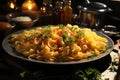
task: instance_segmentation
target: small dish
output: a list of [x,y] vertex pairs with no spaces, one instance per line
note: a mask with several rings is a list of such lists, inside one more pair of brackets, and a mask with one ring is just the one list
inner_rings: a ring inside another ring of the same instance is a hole
[[38,21],[39,17],[35,14],[26,12],[22,12],[20,13],[11,13],[6,16],[9,21],[14,23],[18,26],[26,28],[29,27],[31,27]]
[[14,26],[14,25],[8,22],[2,21],[0,21],[0,31],[1,31],[15,27]]
[[116,36],[120,34],[118,30],[117,32],[117,27],[112,25],[105,25],[103,29],[102,28],[102,32],[109,36]]
[[2,37],[6,36],[11,33],[12,33],[13,29],[16,25],[13,23],[12,23],[5,21],[0,21],[0,35],[2,35]]

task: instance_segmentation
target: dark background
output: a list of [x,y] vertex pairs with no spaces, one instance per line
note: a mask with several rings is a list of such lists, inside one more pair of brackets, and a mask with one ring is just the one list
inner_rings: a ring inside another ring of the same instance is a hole
[[[119,29],[120,21],[120,8],[119,10],[120,5],[120,1],[105,0],[90,0],[90,2],[101,2],[105,4],[112,9],[112,11],[109,15],[105,16],[106,21],[105,19],[106,23],[107,24],[111,24],[117,26],[118,26]],[[11,12],[8,11],[7,5],[9,5],[6,3],[9,3],[7,2],[11,0],[9,0],[0,0],[0,15],[3,14],[1,15],[5,15]],[[85,0],[70,0],[72,1],[71,5],[72,3],[71,7],[73,8],[73,12],[78,14],[79,10],[77,8],[78,5],[81,5],[85,3]],[[16,3],[19,8],[20,10],[21,8],[22,3],[26,0],[16,0]],[[43,0],[35,0],[36,3],[39,8],[43,5],[42,4]],[[52,0],[52,4],[54,8],[54,5],[57,0]]]
[[[8,12],[6,12],[7,8],[7,2],[11,0],[0,0],[0,14],[4,14]],[[72,0],[72,7],[75,13],[76,11],[77,13],[76,9],[77,11],[77,6],[82,4],[86,1],[84,0]],[[110,5],[110,1],[112,0],[98,0],[97,1],[98,2],[102,2],[108,5],[109,7]],[[16,0],[16,3],[20,8],[22,4],[25,0]],[[41,5],[42,7],[42,1],[44,0],[35,0],[35,1],[40,9]],[[56,0],[52,0],[53,3],[52,3],[54,7],[54,3],[56,2]],[[89,1],[93,1],[92,2],[97,0],[95,0],[91,0]]]

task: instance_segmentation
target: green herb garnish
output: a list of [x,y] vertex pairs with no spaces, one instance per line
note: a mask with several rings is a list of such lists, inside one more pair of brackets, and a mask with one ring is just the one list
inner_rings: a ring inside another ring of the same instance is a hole
[[34,33],[34,37],[38,37],[39,35],[39,33]]
[[71,26],[73,27],[68,28],[71,30],[76,30],[78,28]]
[[58,57],[56,61],[61,62],[62,62],[64,61],[64,57],[60,56],[62,57]]
[[56,46],[54,45],[56,44],[52,43],[52,47]]
[[109,78],[105,78],[105,80],[109,80]]
[[[88,67],[88,68],[83,69],[79,69],[75,71],[74,72],[69,74],[68,72],[66,75],[63,75],[64,74],[64,70],[62,75],[60,72],[59,76],[58,74],[53,74],[47,73],[47,74],[43,71],[39,71],[39,70],[31,73],[33,74],[29,75],[30,79],[31,80],[101,80],[101,75],[100,71],[95,68]],[[23,72],[19,74],[23,76],[21,77],[24,78],[26,74],[27,73]],[[59,57],[59,61],[60,59],[59,63],[61,60],[65,60],[64,59],[63,57]]]
[[68,36],[65,32],[62,36],[64,42],[66,42]]
[[79,37],[84,37],[85,35],[82,31],[82,33],[77,31],[76,34],[76,35],[79,39]]
[[100,80],[100,71],[96,70],[98,69],[92,68],[88,68],[84,70],[79,70],[75,73],[77,78],[79,79],[77,80]]
[[82,32],[81,35],[83,37],[86,35]]
[[64,33],[62,36],[64,42],[67,43],[74,43],[78,41],[74,38],[68,38],[68,35]]
[[110,66],[109,70],[112,72],[116,72],[117,70],[117,69],[114,64],[111,63]]
[[52,36],[52,34],[45,34],[44,33],[43,38],[51,38]]
[[46,32],[50,32],[51,30],[51,25],[49,25],[45,28],[47,28]]
[[62,24],[60,24],[58,25],[60,29],[64,28],[64,25]]
[[67,42],[72,43],[74,43],[78,41],[74,38],[69,38],[65,41]]
[[72,30],[75,28],[73,27],[68,28],[71,30]]
[[112,46],[106,46],[106,49],[108,49],[112,48]]
[[20,75],[23,79],[24,78],[26,73],[27,72],[21,72]]
[[96,56],[95,55],[92,55],[88,56],[88,59],[92,59]]

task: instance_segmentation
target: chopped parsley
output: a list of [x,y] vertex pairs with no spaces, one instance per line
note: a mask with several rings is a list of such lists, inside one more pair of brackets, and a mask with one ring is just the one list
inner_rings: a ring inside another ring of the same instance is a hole
[[43,38],[51,38],[52,36],[52,34],[43,34]]
[[64,33],[62,36],[64,42],[67,43],[74,43],[78,41],[74,38],[69,38],[67,34]]
[[84,37],[86,35],[82,32],[78,32],[77,30],[76,35],[79,39],[79,37]]
[[92,59],[96,56],[95,55],[92,55],[88,56],[88,59]]
[[109,80],[109,78],[105,78],[105,80]]
[[112,48],[112,46],[106,46],[106,49],[108,49]]
[[26,73],[25,71],[23,72],[21,72],[20,75],[23,79],[24,78]]
[[66,42],[68,36],[65,32],[62,36],[64,42]]
[[[31,73],[32,77],[31,75],[30,80],[49,80],[47,79],[52,80],[58,80],[56,79],[61,80],[101,80],[101,75],[100,71],[95,68],[88,67],[88,68],[83,69],[85,70],[81,69],[78,69],[74,72],[71,74],[70,72],[70,75],[65,75],[65,76],[61,74],[59,76],[58,74],[56,75],[51,74],[53,75],[49,75],[42,71],[36,71]],[[20,76],[23,78],[26,78],[24,77],[28,74],[26,72],[22,72],[21,74],[20,72]],[[59,60],[63,60],[62,56],[61,58],[60,56]],[[109,80],[107,77],[105,80]]]
[[83,37],[86,35],[82,32],[81,35]]
[[109,70],[111,71],[109,72],[117,72],[117,68],[115,64],[114,66],[114,63],[111,63],[110,66]]
[[64,60],[64,57],[60,56],[61,57],[58,57],[56,61],[61,62],[65,61]]
[[71,30],[76,30],[78,28],[71,26],[73,27],[68,28]]
[[49,25],[45,28],[47,28],[46,32],[50,32],[51,30],[51,25]]
[[93,68],[88,68],[84,70],[79,70],[75,73],[76,77],[80,80],[100,80],[101,76],[100,70],[99,72],[97,69]]
[[68,38],[66,41],[70,43],[74,43],[78,41],[74,38]]
[[56,46],[54,45],[56,44],[52,43],[52,47]]
[[64,25],[62,24],[60,24],[58,25],[60,29],[64,28]]

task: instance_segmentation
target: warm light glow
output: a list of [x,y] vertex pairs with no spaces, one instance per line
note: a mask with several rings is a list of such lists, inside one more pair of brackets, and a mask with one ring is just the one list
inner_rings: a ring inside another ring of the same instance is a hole
[[44,7],[43,7],[39,10],[43,13],[47,12],[46,11],[46,8]]
[[12,1],[10,4],[10,8],[14,9],[15,7],[14,3]]
[[28,5],[28,10],[32,10],[32,5]]
[[22,11],[34,11],[38,10],[38,7],[34,1],[35,0],[26,0],[22,5]]

